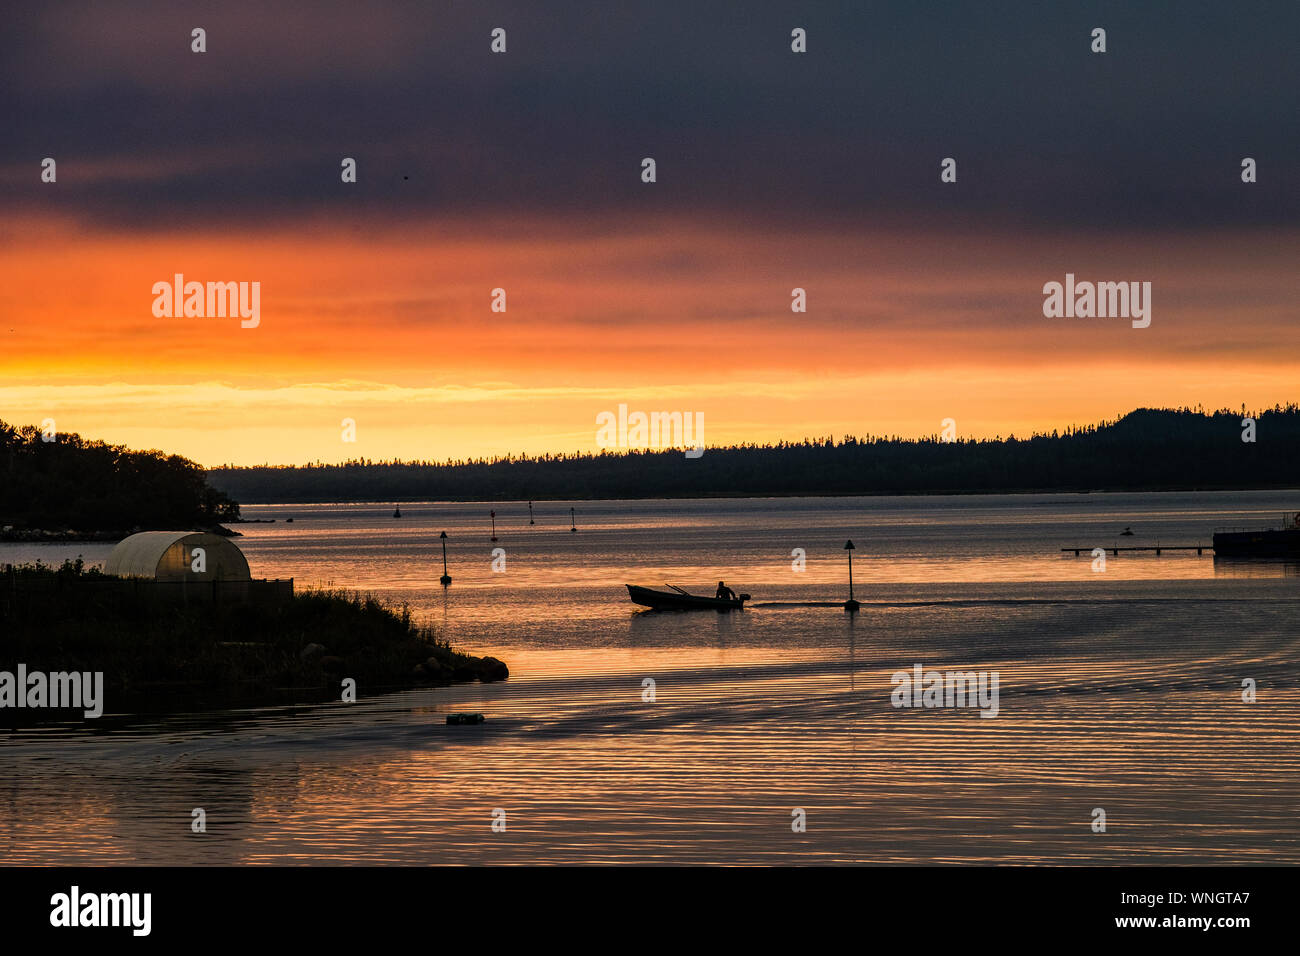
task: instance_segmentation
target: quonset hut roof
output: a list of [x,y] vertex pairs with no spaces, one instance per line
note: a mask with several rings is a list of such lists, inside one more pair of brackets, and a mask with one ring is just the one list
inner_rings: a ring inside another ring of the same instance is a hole
[[171,581],[246,581],[251,579],[249,565],[239,548],[227,538],[207,532],[156,532],[135,533],[117,544],[106,561],[105,574]]

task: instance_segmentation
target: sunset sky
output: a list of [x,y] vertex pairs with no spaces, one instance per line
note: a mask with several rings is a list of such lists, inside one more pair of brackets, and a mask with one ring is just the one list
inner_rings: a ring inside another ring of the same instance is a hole
[[[1295,52],[1300,6],[1289,2],[1219,4],[930,4],[801,13],[797,4],[369,3],[349,13],[330,5],[155,3],[26,5],[0,39],[0,84],[7,114],[0,164],[0,419],[183,454],[207,465],[472,456],[595,449],[596,415],[618,408],[703,412],[706,444],[852,434],[932,435],[950,417],[962,436],[1007,435],[1113,418],[1137,406],[1266,406],[1300,399],[1300,77]],[[1079,280],[1152,282],[1152,321],[1044,318],[1042,286],[1070,272]],[[237,318],[155,318],[151,287],[178,274],[197,281],[260,281],[261,325],[243,330]],[[958,182],[940,183],[942,158],[957,158]],[[808,30],[808,53],[790,52],[792,28]],[[507,53],[489,52],[492,28],[507,29]],[[791,313],[792,288],[807,289],[808,313]],[[1107,53],[1090,53],[1090,31],[1107,29]],[[1241,182],[1242,157],[1258,161],[1258,183]],[[357,159],[358,182],[340,182],[342,158]],[[656,158],[658,182],[641,182],[641,158]],[[207,53],[190,52],[192,28],[207,30]],[[57,183],[40,181],[45,156],[57,160]],[[341,419],[355,419],[357,442],[342,442]],[[507,312],[490,311],[495,287],[506,289]]]

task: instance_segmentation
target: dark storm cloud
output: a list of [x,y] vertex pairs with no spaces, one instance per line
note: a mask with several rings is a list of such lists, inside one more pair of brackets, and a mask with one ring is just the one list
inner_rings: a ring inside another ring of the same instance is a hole
[[[0,75],[6,112],[1,197],[10,211],[83,214],[103,224],[206,223],[309,214],[373,221],[490,211],[501,215],[691,212],[723,222],[772,217],[809,220],[973,222],[1014,227],[1182,227],[1294,223],[1299,211],[1296,40],[1300,6],[1294,3],[915,3],[809,4],[762,2],[529,3],[201,4],[168,2],[29,6],[12,16],[0,44]],[[60,162],[57,192],[38,183],[39,160],[48,155]],[[1238,169],[1243,155],[1259,161],[1260,183],[1243,188]],[[339,161],[346,155],[359,160],[360,183],[339,183]],[[645,187],[638,178],[642,156],[658,160],[659,183]],[[939,184],[939,160],[958,158],[958,184]],[[207,29],[209,53],[191,54],[189,35],[195,25]],[[1089,52],[1089,32],[1098,25],[1108,32],[1107,54]],[[790,53],[790,29],[807,28],[809,53]],[[509,53],[489,53],[489,32],[507,28]]]

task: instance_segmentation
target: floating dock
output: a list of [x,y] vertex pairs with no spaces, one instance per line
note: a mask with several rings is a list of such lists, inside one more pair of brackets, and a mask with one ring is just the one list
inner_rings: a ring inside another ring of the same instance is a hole
[[1099,548],[1104,551],[1116,555],[1122,552],[1131,552],[1154,551],[1158,556],[1164,551],[1189,551],[1194,550],[1198,555],[1202,555],[1204,551],[1214,551],[1213,545],[1178,545],[1174,546],[1157,544],[1149,546],[1115,546],[1105,547],[1098,545],[1090,547],[1069,547],[1061,548],[1061,552],[1072,552],[1076,557],[1085,552],[1089,554],[1094,550]]

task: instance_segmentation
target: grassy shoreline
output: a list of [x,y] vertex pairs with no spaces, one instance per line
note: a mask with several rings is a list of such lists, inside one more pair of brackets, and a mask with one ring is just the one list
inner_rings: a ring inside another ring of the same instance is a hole
[[[103,672],[106,709],[115,712],[173,710],[182,712],[220,707],[339,700],[344,679],[355,680],[358,700],[377,693],[426,686],[507,679],[509,669],[499,659],[463,654],[438,638],[432,629],[415,625],[407,608],[388,607],[370,595],[338,590],[301,592],[280,604],[179,603],[147,588],[137,593],[114,585],[119,580],[87,568],[78,560],[55,568],[38,564],[0,568],[0,670],[14,672],[21,662],[31,671]],[[68,711],[4,709],[0,723],[29,722],[34,718],[67,719]]]

